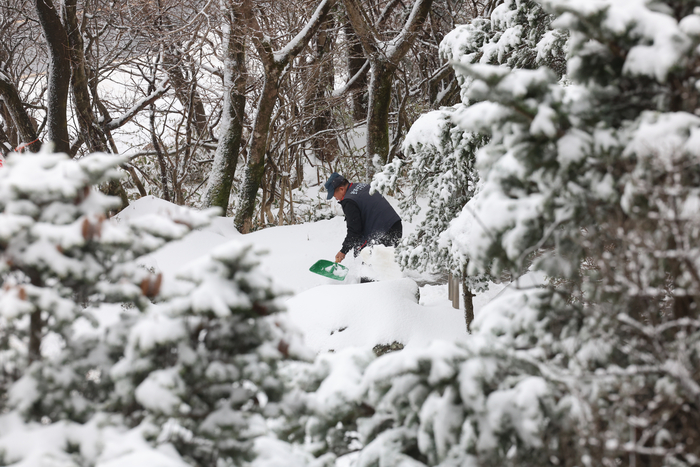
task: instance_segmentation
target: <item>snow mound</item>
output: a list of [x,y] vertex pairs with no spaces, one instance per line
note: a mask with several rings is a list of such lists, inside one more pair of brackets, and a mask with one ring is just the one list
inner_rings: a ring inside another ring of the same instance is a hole
[[381,245],[376,245],[370,248],[366,248],[362,250],[359,256],[362,262],[360,269],[360,276],[376,280],[394,280],[403,278],[404,274],[400,267],[394,259],[396,250],[392,247],[388,247]]
[[335,351],[351,347],[371,347],[398,342],[408,346],[423,346],[435,339],[457,340],[466,337],[466,328],[462,311],[443,306],[424,306],[419,304],[419,288],[412,279],[403,278],[395,280],[360,284],[334,285],[322,285],[298,294],[287,301],[287,307],[291,320],[304,331],[307,346],[318,352]]
[[157,214],[169,217],[174,214],[187,211],[189,208],[183,207],[156,197],[151,195],[147,195],[131,203],[115,217],[119,220],[131,220],[151,214]]
[[[349,254],[342,264],[351,270],[342,282],[311,273],[308,268],[321,258],[331,260],[339,249],[346,232],[346,226],[342,215],[330,219],[302,224],[269,228],[243,235],[236,231],[231,218],[215,217],[211,225],[193,231],[180,240],[171,243],[145,258],[143,266],[163,274],[161,292],[167,295],[183,285],[176,275],[192,268],[195,261],[209,253],[213,249],[230,241],[235,241],[252,244],[256,250],[268,253],[258,257],[261,272],[270,276],[280,288],[292,294],[286,303],[291,323],[304,334],[306,343],[316,353],[353,347],[366,348],[398,342],[408,347],[425,347],[437,340],[453,341],[468,339],[463,309],[452,309],[445,285],[427,285],[420,288],[407,275],[420,281],[426,277],[414,270],[402,271],[396,262],[394,249],[380,245],[364,249],[358,257]],[[153,214],[180,215],[183,208],[149,195],[136,201],[117,216],[116,221],[130,221]],[[503,284],[491,284],[489,291],[477,294],[474,300],[475,315],[479,315],[481,308],[503,289]],[[416,218],[404,224],[404,234],[410,234],[420,220]],[[360,284],[360,277],[370,278],[378,282]],[[420,289],[420,301],[415,297]],[[395,200],[388,198],[394,206]]]

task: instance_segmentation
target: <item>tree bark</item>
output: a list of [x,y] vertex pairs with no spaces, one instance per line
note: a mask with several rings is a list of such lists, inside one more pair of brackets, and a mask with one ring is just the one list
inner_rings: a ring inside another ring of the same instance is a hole
[[41,146],[41,142],[38,140],[36,130],[31,120],[24,107],[18,92],[14,85],[0,72],[0,99],[5,103],[5,108],[10,115],[12,122],[17,133],[24,143],[31,143],[25,147],[33,152],[37,152]]
[[141,197],[147,196],[148,194],[144,186],[134,168],[131,164],[125,164],[123,167],[129,174]]
[[197,136],[202,139],[208,139],[208,134],[207,117],[202,100],[196,89],[192,89],[196,84],[187,80],[183,71],[183,56],[173,48],[169,48],[163,55],[163,61],[164,69],[169,77],[177,98],[182,104],[184,109],[191,109],[193,122],[197,132]]
[[[346,36],[348,39],[349,45],[347,61],[348,73],[350,77],[354,77],[361,71],[367,60],[364,55],[362,46],[353,29],[351,24],[347,22],[344,27]],[[368,81],[366,71],[349,90],[352,92],[352,109],[354,122],[363,122],[367,117],[367,100],[366,96]]]
[[235,227],[242,233],[247,233],[251,231],[257,193],[264,174],[264,162],[272,114],[277,101],[279,86],[278,80],[283,69],[273,68],[266,71],[265,81],[257,107],[257,112],[249,147],[249,157],[239,198],[238,209],[235,219]]
[[30,315],[29,343],[28,348],[28,358],[30,363],[41,360],[41,348],[43,329],[43,321],[41,315],[41,310],[35,310]]
[[[90,93],[86,59],[84,53],[84,42],[77,16],[77,0],[64,0],[63,18],[65,23],[64,29],[68,39],[71,75],[70,85],[73,96],[74,108],[78,118],[78,122],[82,137],[90,152],[110,152],[106,134],[104,128],[100,126],[93,110],[93,101]],[[117,180],[113,180],[108,183],[106,191],[108,195],[120,197],[122,205],[120,210],[129,205],[128,196],[121,182]],[[71,156],[76,155],[69,152]]]
[[155,106],[151,102],[149,119],[152,144],[156,153],[160,168],[161,184],[162,185],[163,199],[167,201],[171,201],[171,199],[168,187],[167,165],[165,161],[165,156],[160,145],[155,127]]
[[72,72],[71,77],[71,87],[74,101],[74,105],[78,119],[80,129],[86,144],[90,152],[108,152],[107,140],[103,130],[98,124],[92,108],[92,101],[89,89],[89,85],[84,52],[84,43],[77,17],[77,0],[65,0],[64,7],[64,20],[66,24],[66,31],[70,46],[70,60]]
[[465,316],[466,329],[469,334],[471,334],[471,324],[474,319],[474,310],[473,299],[475,296],[467,286],[466,276],[467,275],[463,274],[462,281],[463,299],[465,308],[464,312]]
[[257,193],[264,174],[264,162],[272,114],[278,97],[280,83],[279,82],[284,70],[299,53],[303,50],[325,20],[336,0],[322,0],[312,17],[300,33],[295,36],[289,44],[289,48],[277,54],[273,50],[269,38],[263,32],[253,12],[249,0],[245,0],[244,5],[244,12],[246,23],[252,30],[252,39],[263,63],[265,79],[258,105],[249,147],[249,156],[242,188],[239,197],[238,210],[235,217],[234,225],[242,233],[247,233],[251,231]]
[[9,138],[1,124],[0,126],[0,151],[2,156],[6,156],[10,151],[11,153],[12,145],[10,142]]
[[326,132],[331,128],[332,120],[328,97],[334,86],[334,76],[333,61],[329,59],[334,37],[330,32],[332,25],[333,18],[329,17],[321,26],[318,35],[315,53],[315,59],[319,66],[314,68],[315,72],[312,81],[314,85],[311,90],[311,95],[308,99],[313,110],[312,133],[320,136],[313,137],[312,146],[319,161],[332,161],[338,152],[338,144],[336,136],[333,132]]
[[67,104],[71,77],[70,56],[70,46],[67,34],[56,9],[51,0],[35,0],[36,9],[49,52],[50,60],[48,83],[48,98],[47,127],[48,139],[53,142],[55,151],[70,154],[70,145],[67,121]]
[[367,122],[367,139],[368,175],[370,179],[373,174],[373,158],[378,155],[381,164],[386,164],[389,151],[390,140],[389,129],[389,114],[392,95],[394,75],[397,66],[384,60],[373,60],[370,71],[369,100]]
[[[423,26],[432,5],[432,0],[415,0],[412,11],[400,33],[391,41],[380,41],[376,34],[373,26],[367,23],[366,16],[357,0],[344,0],[349,20],[371,64],[367,124],[368,129],[367,136],[368,178],[373,176],[373,167],[372,160],[375,155],[379,156],[379,162],[386,165],[389,149],[389,111],[394,73],[399,63],[407,54]],[[390,48],[385,47],[387,43],[393,44]]]
[[226,34],[226,57],[224,65],[224,77],[225,91],[222,122],[218,144],[209,178],[205,200],[205,206],[219,206],[222,210],[222,215],[226,215],[229,203],[230,194],[238,161],[243,131],[246,99],[245,92],[247,70],[245,62],[245,37],[241,34],[237,34],[234,28],[242,19],[239,5],[231,1],[228,5],[227,19],[229,22]]

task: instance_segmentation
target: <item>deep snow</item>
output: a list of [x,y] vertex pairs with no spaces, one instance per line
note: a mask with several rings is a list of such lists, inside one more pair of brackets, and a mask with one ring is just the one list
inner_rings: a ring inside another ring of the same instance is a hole
[[[231,218],[218,217],[208,228],[194,231],[182,240],[170,244],[152,255],[145,265],[163,273],[163,288],[178,287],[176,276],[179,270],[185,270],[190,262],[208,253],[212,248],[230,241],[248,242],[264,254],[260,255],[261,267],[287,294],[286,304],[289,320],[301,330],[307,346],[318,352],[355,347],[373,347],[378,344],[390,344],[395,341],[407,346],[425,346],[436,340],[460,340],[467,336],[463,310],[453,308],[448,298],[447,285],[426,284],[419,287],[416,281],[422,284],[433,279],[414,271],[401,271],[393,260],[393,248],[378,247],[371,255],[367,249],[359,258],[347,257],[342,264],[350,268],[350,272],[343,282],[310,273],[309,267],[320,259],[332,259],[339,249],[345,234],[345,223],[339,205],[331,199],[331,207],[338,215],[332,219],[297,225],[273,227],[243,235],[236,231]],[[135,218],[148,214],[173,212],[183,208],[149,195],[134,202],[117,216],[116,221]],[[478,295],[474,300],[476,314],[490,299],[501,291],[504,286],[494,284],[489,291]],[[404,236],[412,232],[419,219],[409,223],[404,220]],[[359,284],[360,276],[376,278],[376,282]],[[389,199],[398,211],[395,200]]]

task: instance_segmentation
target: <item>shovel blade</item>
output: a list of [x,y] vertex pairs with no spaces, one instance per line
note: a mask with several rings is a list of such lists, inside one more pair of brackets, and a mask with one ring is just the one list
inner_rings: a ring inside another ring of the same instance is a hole
[[334,262],[326,260],[319,260],[311,266],[309,270],[314,273],[336,280],[342,281],[347,275],[350,270],[346,267]]

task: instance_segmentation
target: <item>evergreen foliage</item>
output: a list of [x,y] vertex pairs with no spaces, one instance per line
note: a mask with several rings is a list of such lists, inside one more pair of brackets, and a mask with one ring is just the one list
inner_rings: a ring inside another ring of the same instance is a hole
[[587,384],[568,388],[578,393],[584,409],[575,425],[582,440],[580,454],[601,464],[628,459],[677,465],[693,465],[699,453],[697,438],[698,379],[698,266],[696,248],[698,241],[698,117],[694,115],[698,92],[697,69],[700,18],[687,2],[600,2],[593,6],[568,2],[546,1],[547,8],[560,15],[555,25],[572,30],[567,74],[573,85],[561,88],[552,72],[464,67],[481,84],[469,96],[479,103],[466,110],[458,121],[464,128],[491,133],[492,141],[479,155],[485,185],[472,206],[477,215],[497,211],[507,213],[486,226],[489,232],[472,234],[470,250],[482,267],[521,270],[534,258],[533,268],[546,272],[553,279],[549,290],[554,304],[546,318],[567,331],[559,337],[563,344],[556,355],[567,374],[580,375]]
[[[176,210],[167,217],[153,214],[122,222],[105,216],[119,201],[93,188],[116,177],[119,157],[95,154],[74,161],[63,154],[42,153],[10,156],[0,174],[0,245],[3,288],[0,292],[3,416],[0,431],[9,423],[30,437],[46,428],[58,445],[26,458],[27,465],[45,465],[44,451],[53,459],[63,459],[69,465],[92,465],[104,454],[114,457],[96,438],[122,439],[145,459],[160,459],[161,465],[183,465],[179,458],[194,465],[237,465],[287,461],[292,465],[309,465],[311,457],[274,438],[273,426],[282,433],[294,429],[295,398],[285,399],[286,388],[280,367],[286,360],[311,357],[278,316],[280,292],[258,268],[255,253],[235,242],[221,246],[187,270],[165,294],[161,277],[143,267],[144,256],[210,221],[214,211]],[[3,457],[7,432],[0,445],[0,459],[9,463],[19,459]],[[163,457],[155,448],[171,453]]]
[[[405,159],[396,159],[385,167],[383,172],[374,177],[373,187],[382,191],[407,189],[400,202],[401,209],[411,217],[425,210],[425,218],[414,233],[408,237],[398,249],[399,262],[404,267],[440,274],[449,272],[463,277],[465,286],[474,292],[485,289],[488,275],[465,273],[470,258],[450,251],[449,240],[445,241],[442,235],[477,191],[479,176],[475,164],[477,151],[489,140],[488,134],[464,130],[454,123],[454,116],[470,104],[468,92],[472,85],[472,78],[456,67],[456,73],[462,87],[462,103],[423,115],[413,125],[403,144]],[[487,63],[524,68],[533,68],[543,64],[551,64],[563,73],[564,50],[567,34],[561,30],[552,30],[550,26],[552,18],[537,2],[509,0],[498,6],[489,18],[477,18],[449,33],[440,45],[440,57],[455,63]],[[416,202],[419,197],[428,198],[428,207],[422,207]]]
[[112,370],[119,405],[135,422],[144,417],[162,428],[158,440],[172,442],[180,453],[195,464],[237,465],[254,459],[253,443],[256,438],[269,433],[266,419],[283,419],[294,410],[283,401],[286,387],[279,367],[289,358],[309,358],[297,336],[286,331],[284,323],[273,318],[282,307],[271,281],[256,268],[257,262],[249,247],[233,242],[218,247],[207,257],[197,262],[178,278],[182,281],[176,295],[153,307],[131,329],[124,357]]
[[[576,400],[566,393],[565,379],[554,373],[543,360],[555,355],[556,335],[543,324],[544,312],[540,309],[548,302],[538,289],[521,294],[510,294],[496,306],[491,305],[478,316],[475,322],[477,333],[462,343],[437,342],[425,348],[408,348],[376,358],[369,352],[350,350],[320,358],[298,377],[311,392],[305,402],[310,414],[306,422],[309,449],[340,454],[355,450],[354,466],[494,466],[551,465],[553,455],[562,461],[576,454],[572,446],[578,442],[565,413],[576,407]],[[539,346],[529,346],[532,339],[538,339]]]
[[[123,161],[119,157],[97,154],[75,161],[62,154],[41,153],[37,154],[11,155],[0,174],[1,271],[3,288],[0,292],[0,340],[4,357],[2,386],[11,396],[1,404],[18,407],[33,418],[85,420],[110,391],[108,382],[97,376],[106,373],[118,342],[96,339],[94,333],[76,333],[76,322],[90,327],[97,322],[91,313],[102,303],[132,303],[143,309],[158,291],[160,279],[137,264],[138,259],[190,230],[185,220],[146,219],[126,225],[107,220],[105,215],[121,203],[118,199],[104,195],[94,186],[119,177],[116,168]],[[195,213],[189,222],[201,224],[209,215]],[[49,356],[47,343],[55,349]]]
[[[540,290],[516,292],[483,308],[475,323],[477,335],[462,347],[464,354],[449,364],[435,364],[435,351],[425,356],[387,355],[368,367],[359,400],[377,409],[369,424],[378,428],[365,436],[360,465],[398,465],[406,456],[424,465],[696,465],[700,456],[697,427],[700,402],[698,291],[698,140],[700,120],[695,114],[698,92],[697,64],[700,41],[700,16],[691,3],[682,1],[580,2],[545,0],[542,6],[557,17],[553,26],[570,32],[566,82],[548,67],[531,70],[477,63],[468,52],[455,66],[463,80],[463,105],[449,114],[451,122],[462,131],[485,135],[489,141],[475,153],[480,185],[466,207],[442,235],[454,257],[469,258],[470,274],[539,271],[549,276],[548,285]],[[483,21],[465,28],[482,33],[481,38],[464,35],[465,53],[475,43],[485,57],[492,57]],[[449,378],[429,379],[441,369]],[[476,372],[481,374],[478,385],[470,382]],[[523,64],[511,56],[511,67]]]
[[[413,126],[404,146],[407,159],[389,164],[373,183],[379,189],[407,190],[401,206],[415,216],[419,196],[429,197],[425,221],[399,248],[401,264],[434,272],[469,273],[473,288],[490,275],[539,274],[547,278],[544,287],[520,288],[517,281],[478,312],[473,334],[460,343],[439,342],[377,357],[369,350],[352,349],[311,358],[284,322],[277,289],[257,267],[254,251],[235,243],[220,246],[196,263],[164,294],[158,277],[138,264],[142,257],[208,221],[212,213],[183,211],[170,219],[154,216],[123,223],[105,218],[115,201],[91,187],[114,179],[120,158],[96,154],[76,161],[55,154],[11,155],[0,173],[0,364],[0,432],[13,423],[25,437],[46,428],[56,444],[51,460],[64,465],[95,465],[104,448],[85,431],[108,432],[113,439],[146,438],[157,465],[329,466],[348,453],[353,466],[691,466],[700,463],[700,249],[700,118],[695,114],[699,98],[700,8],[685,0],[505,1],[488,19],[476,19],[446,37],[440,52],[452,61],[462,85],[462,104],[426,114]],[[9,458],[5,451],[10,435],[0,436],[0,464],[45,465],[46,459]],[[92,328],[97,313],[121,313],[109,329]],[[569,53],[562,80],[564,43]]]

